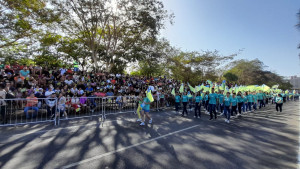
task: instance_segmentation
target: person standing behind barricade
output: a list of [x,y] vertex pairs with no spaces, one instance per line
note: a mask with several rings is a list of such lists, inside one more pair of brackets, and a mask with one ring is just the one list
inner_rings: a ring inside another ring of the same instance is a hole
[[[185,116],[189,115],[188,114],[187,107],[188,99],[188,95],[187,97],[186,92],[184,92],[182,96],[182,100],[183,108],[182,117]],[[184,114],[185,113],[187,114]]]
[[47,112],[49,117],[51,114],[51,119],[54,119],[55,115],[56,103],[56,94],[54,93],[52,93],[50,97],[46,100],[47,106]]
[[32,114],[33,119],[37,114],[38,112],[38,106],[37,108],[38,100],[34,95],[34,93],[33,93],[28,97],[26,99],[27,103],[25,109],[24,108],[24,113],[27,119],[29,119],[30,118],[28,114],[28,110],[32,110],[36,111]]
[[238,115],[237,110],[237,105],[238,101],[237,100],[236,93],[233,93],[232,98],[231,96],[230,102],[231,116],[233,116],[233,113],[234,111],[236,115]]
[[3,124],[7,123],[6,112],[6,103],[5,101],[6,97],[6,93],[4,89],[4,87],[1,83],[0,88],[0,111],[2,119],[2,124]]
[[143,120],[140,124],[141,126],[145,125],[145,115],[149,120],[149,124],[152,124],[152,119],[149,114],[150,110],[150,103],[151,103],[147,96],[146,95],[144,91],[143,94],[143,99],[144,97],[143,102],[141,106],[142,108],[142,114]]
[[[281,113],[282,111],[283,99],[281,94],[278,94],[276,98],[275,97],[276,109],[277,112],[280,110]],[[279,110],[278,109],[279,107]]]
[[201,118],[201,106],[202,98],[199,92],[196,93],[195,102],[195,114],[194,118]]
[[212,87],[211,92],[209,95],[209,105],[210,119],[208,120],[212,120],[213,118],[213,112],[216,120],[217,119],[216,108],[216,102],[218,98],[218,96],[214,91],[214,87],[213,89]]
[[229,92],[227,92],[226,95],[223,100],[224,108],[225,122],[230,123],[230,118],[231,112],[230,108],[231,102],[231,97]]
[[175,107],[176,113],[178,113],[180,104],[181,98],[178,92],[176,92],[175,99]]
[[60,93],[58,99],[58,104],[57,113],[58,111],[57,116],[65,116],[66,120],[67,118],[67,114],[65,110],[66,110],[66,98],[64,97],[64,93]]
[[258,94],[257,92],[257,99],[259,104],[259,108],[260,110],[263,106],[263,95],[261,89]]

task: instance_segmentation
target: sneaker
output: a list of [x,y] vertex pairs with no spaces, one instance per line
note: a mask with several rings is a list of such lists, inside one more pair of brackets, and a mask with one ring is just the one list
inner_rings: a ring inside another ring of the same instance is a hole
[[226,122],[229,120],[225,119],[225,123]]
[[197,119],[198,117],[198,119],[202,117],[198,116]]
[[223,116],[224,114],[225,113],[221,113],[220,116]]
[[184,117],[187,117],[187,114],[185,114]]
[[197,116],[194,116],[194,118],[197,118]]
[[142,122],[141,121],[140,126],[144,126],[145,124],[146,123]]
[[149,121],[149,124],[152,124],[152,117]]
[[143,120],[141,119],[137,119],[137,122],[141,122]]
[[227,123],[230,123],[230,120],[227,120]]

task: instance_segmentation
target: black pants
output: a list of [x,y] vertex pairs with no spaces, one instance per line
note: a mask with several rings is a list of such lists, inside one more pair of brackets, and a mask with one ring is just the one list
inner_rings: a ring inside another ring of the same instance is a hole
[[48,105],[47,107],[47,112],[48,116],[56,114],[55,113],[56,106],[53,106],[51,109]]
[[259,104],[259,109],[261,109],[262,108],[264,103],[263,100],[258,100]]
[[183,116],[185,111],[187,116],[188,113],[187,110],[187,102],[182,102],[183,106],[183,110],[182,114]]
[[209,110],[210,114],[210,119],[213,119],[213,113],[215,117],[216,120],[217,118],[216,109],[216,105],[214,104],[209,104],[209,108],[210,112]]
[[239,103],[238,104],[238,111],[240,115],[242,111],[242,108],[243,102]]
[[3,122],[4,125],[7,121],[6,116],[6,106],[0,106],[0,111]]
[[281,113],[282,111],[282,107],[283,103],[276,103],[276,110],[278,113],[278,107],[280,110]]
[[232,106],[231,112],[231,116],[233,116],[233,113],[234,111],[237,116],[237,106]]
[[179,105],[180,103],[179,102],[175,102],[175,108],[177,112],[179,109]]
[[201,117],[201,103],[195,103],[195,116],[197,116]]
[[285,104],[286,100],[286,97],[283,97],[283,101]]

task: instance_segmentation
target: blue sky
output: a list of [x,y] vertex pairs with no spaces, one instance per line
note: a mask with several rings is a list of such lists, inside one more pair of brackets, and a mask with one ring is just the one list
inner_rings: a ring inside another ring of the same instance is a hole
[[268,70],[274,71],[283,76],[300,75],[300,63],[299,56],[300,50],[296,48],[300,41],[300,32],[295,26],[298,22],[296,13],[300,10],[300,0],[162,0],[167,10],[175,14],[174,25],[167,24],[167,28],[160,33],[169,40],[172,45],[180,48],[184,51],[219,50],[221,55],[229,55],[237,52],[241,49],[245,49],[234,59],[247,59],[251,60],[257,58],[264,62]]

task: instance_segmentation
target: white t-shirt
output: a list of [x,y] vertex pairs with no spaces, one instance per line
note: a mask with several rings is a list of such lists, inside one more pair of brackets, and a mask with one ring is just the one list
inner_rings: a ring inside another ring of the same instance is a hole
[[66,69],[61,68],[60,70],[60,74],[63,75],[65,74],[66,70]]
[[46,91],[45,94],[46,97],[49,97],[52,93],[56,93],[53,91]]
[[73,80],[65,80],[65,82],[67,85],[71,85],[73,82]]

